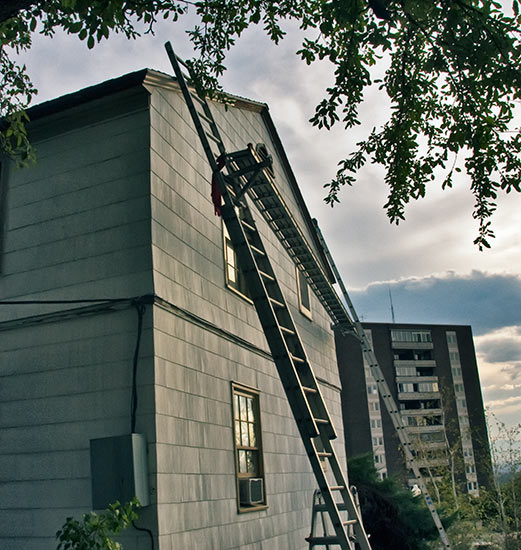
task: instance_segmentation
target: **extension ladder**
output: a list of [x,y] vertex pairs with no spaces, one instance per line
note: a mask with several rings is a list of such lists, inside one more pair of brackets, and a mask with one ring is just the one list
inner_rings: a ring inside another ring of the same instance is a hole
[[427,507],[438,530],[439,536],[446,550],[450,550],[450,544],[443,526],[414,457],[414,447],[402,421],[400,412],[388,386],[366,333],[361,323],[338,270],[316,221],[314,220],[315,226],[324,251],[335,276],[352,317],[354,335],[360,340],[363,355],[377,384],[379,393],[389,414],[397,434],[406,459],[406,464],[413,473],[417,483],[422,492]]
[[[335,534],[328,538],[328,544],[337,545],[343,550],[355,550],[355,542],[361,550],[371,550],[354,500],[331,442],[336,436],[324,399],[260,236],[246,199],[246,192],[270,183],[271,157],[258,153],[250,144],[243,150],[227,153],[208,103],[203,95],[189,89],[187,81],[193,81],[189,67],[175,53],[169,42],[165,46],[212,171],[214,180],[218,183],[223,202],[221,212],[265,335],[323,499],[325,510]],[[307,541],[316,546],[324,542],[312,539]],[[328,465],[328,476],[322,462]]]

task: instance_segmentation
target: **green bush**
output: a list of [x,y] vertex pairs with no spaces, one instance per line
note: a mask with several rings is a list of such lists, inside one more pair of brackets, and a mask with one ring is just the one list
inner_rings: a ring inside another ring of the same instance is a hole
[[65,524],[56,534],[58,541],[57,550],[122,550],[122,544],[115,541],[113,537],[131,525],[133,521],[137,519],[137,510],[140,506],[139,499],[135,498],[130,502],[123,505],[117,501],[100,514],[91,511],[83,516],[79,521],[71,517],[67,518]]

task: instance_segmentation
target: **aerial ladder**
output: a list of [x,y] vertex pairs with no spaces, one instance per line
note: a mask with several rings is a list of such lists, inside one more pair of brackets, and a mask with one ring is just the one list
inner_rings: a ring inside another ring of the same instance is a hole
[[[312,533],[308,539],[309,547],[335,545],[343,550],[371,550],[357,506],[332,443],[336,433],[316,378],[258,230],[246,196],[252,201],[281,241],[285,242],[289,251],[295,248],[290,242],[300,242],[301,235],[273,184],[272,159],[263,149],[255,149],[251,144],[241,151],[227,152],[209,105],[204,95],[194,88],[190,66],[177,56],[168,41],[165,47],[213,174],[213,183],[217,184],[222,198],[221,213],[256,310],[320,491],[321,499],[321,510],[327,514],[333,534],[316,535]],[[343,306],[333,301],[324,305],[332,311]],[[319,272],[315,290],[321,293],[322,280]]]
[[438,530],[439,536],[445,549],[450,550],[450,544],[446,533],[415,459],[414,448],[402,420],[400,412],[388,386],[371,345],[370,341],[361,323],[338,270],[329,250],[316,220],[313,221],[322,246],[353,320],[353,334],[360,342],[364,358],[376,382],[379,394],[389,414],[404,453],[407,467],[412,471],[417,484],[423,495],[427,507]]

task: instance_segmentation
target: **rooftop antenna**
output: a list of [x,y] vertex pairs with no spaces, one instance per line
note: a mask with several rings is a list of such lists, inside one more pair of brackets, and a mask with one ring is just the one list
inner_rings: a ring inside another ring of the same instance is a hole
[[389,283],[388,288],[388,290],[390,303],[390,307],[391,313],[392,323],[395,324],[395,316],[392,298],[391,287]]

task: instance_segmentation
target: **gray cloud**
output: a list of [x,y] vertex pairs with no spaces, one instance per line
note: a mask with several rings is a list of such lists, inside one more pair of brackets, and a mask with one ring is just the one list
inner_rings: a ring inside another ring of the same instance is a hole
[[[430,276],[419,278],[411,278],[400,281],[375,283],[369,285],[366,289],[351,292],[351,296],[359,314],[367,321],[380,322],[391,322],[389,291],[391,289],[396,321],[406,323],[461,324],[470,324],[477,335],[502,327],[521,325],[521,277],[516,274],[491,274],[473,270],[470,275],[461,275],[451,272],[443,276]],[[491,354],[495,343],[491,342]],[[512,354],[518,348],[511,348]],[[511,344],[519,347],[519,342]]]
[[486,361],[491,363],[502,362],[518,362],[521,358],[521,340],[518,335],[518,340],[507,340],[501,339],[490,341],[486,341],[480,344],[480,353]]

